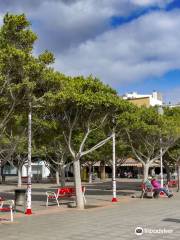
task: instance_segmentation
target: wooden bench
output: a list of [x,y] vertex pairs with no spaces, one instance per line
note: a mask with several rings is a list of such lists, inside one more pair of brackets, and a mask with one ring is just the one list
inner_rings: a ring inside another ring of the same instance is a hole
[[[58,200],[64,199],[68,199],[76,196],[76,192],[74,187],[61,187],[63,188],[58,188],[56,191],[56,192],[47,191],[46,194],[47,198],[46,205],[47,207],[48,205],[49,200],[54,200],[58,203],[57,204],[59,208],[59,202]],[[82,186],[82,191],[84,203],[86,203],[85,194],[85,188],[86,187]]]
[[13,222],[13,212],[14,204],[14,200],[5,200],[4,198],[0,197],[0,212],[10,212],[10,221]]

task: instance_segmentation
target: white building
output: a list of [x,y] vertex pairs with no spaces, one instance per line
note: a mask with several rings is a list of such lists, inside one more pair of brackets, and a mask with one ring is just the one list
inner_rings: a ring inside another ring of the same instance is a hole
[[[47,178],[49,176],[50,172],[50,171],[45,164],[44,161],[38,161],[36,162],[31,164],[32,166],[32,176],[36,177],[36,176],[40,178]],[[26,177],[27,175],[27,170],[28,164],[24,164],[26,165],[23,165],[22,170],[22,177]]]
[[128,93],[123,96],[123,99],[127,100],[139,106],[143,106],[144,105],[148,107],[151,106],[161,106],[163,105],[162,96],[161,94],[155,91],[154,90],[152,94],[139,94],[136,92]]

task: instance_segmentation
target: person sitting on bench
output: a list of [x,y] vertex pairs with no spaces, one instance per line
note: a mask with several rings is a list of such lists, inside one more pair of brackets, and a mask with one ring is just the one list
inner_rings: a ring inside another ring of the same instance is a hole
[[156,192],[155,193],[155,197],[157,197],[160,192],[164,192],[169,198],[173,196],[173,194],[169,192],[169,190],[167,188],[163,187],[161,187],[161,185],[154,177],[151,181],[151,183],[153,187]]
[[145,185],[147,189],[153,189],[153,187],[151,183],[151,181],[152,177],[149,176],[144,182]]
[[156,197],[159,195],[159,191],[158,191],[155,189],[154,188],[151,183],[152,177],[151,176],[147,176],[149,177],[144,181],[145,189],[146,187],[146,192],[150,192],[154,195],[151,196]]

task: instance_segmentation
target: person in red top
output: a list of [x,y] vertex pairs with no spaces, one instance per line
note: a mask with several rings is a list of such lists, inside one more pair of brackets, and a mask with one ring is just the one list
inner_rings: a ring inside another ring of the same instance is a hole
[[161,187],[160,183],[154,178],[151,180],[151,183],[157,195],[158,194],[162,191],[169,197],[169,198],[173,196],[172,192],[171,194],[168,189],[164,187]]

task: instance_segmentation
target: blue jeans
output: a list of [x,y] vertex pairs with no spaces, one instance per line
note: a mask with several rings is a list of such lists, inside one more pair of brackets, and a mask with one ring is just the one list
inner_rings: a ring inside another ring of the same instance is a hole
[[168,197],[170,194],[167,188],[163,187],[164,188],[160,188],[156,190],[160,193],[162,190]]

